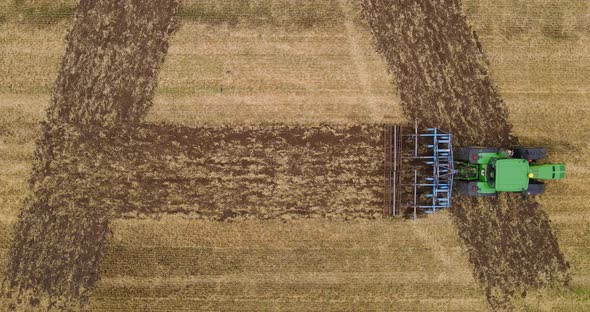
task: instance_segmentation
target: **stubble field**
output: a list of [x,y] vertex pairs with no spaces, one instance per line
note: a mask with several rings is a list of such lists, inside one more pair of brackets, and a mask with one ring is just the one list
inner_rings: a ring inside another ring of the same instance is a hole
[[[114,222],[114,233],[101,268],[103,279],[90,301],[92,310],[172,310],[206,308],[233,310],[274,308],[332,310],[363,308],[437,310],[444,309],[479,310],[486,307],[485,298],[473,278],[467,257],[447,212],[416,223],[399,220],[355,221],[329,220],[213,222],[169,215],[159,220],[121,220]],[[354,16],[355,9],[344,2],[341,13],[309,28],[302,24],[287,27],[270,23],[248,23],[248,15],[235,25],[187,18],[183,26],[174,38],[161,77],[150,121],[167,121],[191,126],[271,122],[312,125],[327,121],[342,124],[403,122],[399,101],[383,61],[373,49],[369,31]],[[567,27],[560,33],[545,27],[517,32],[502,27],[520,19],[510,13],[515,6],[509,2],[488,6],[466,2],[467,11],[489,57],[493,76],[508,106],[514,130],[524,143],[548,145],[553,160],[568,162],[568,180],[551,185],[547,194],[539,199],[557,231],[560,246],[571,265],[571,290],[551,290],[530,294],[520,305],[539,310],[589,308],[590,260],[587,201],[590,195],[583,179],[589,168],[587,157],[590,101],[587,79],[590,68],[588,28]],[[2,176],[0,257],[3,263],[10,240],[9,229],[24,197],[34,139],[38,136],[37,124],[43,117],[62,52],[66,21],[40,29],[24,22],[7,21],[2,27],[1,95]],[[565,16],[589,14],[587,9],[566,11]],[[565,7],[579,5],[573,1]]]

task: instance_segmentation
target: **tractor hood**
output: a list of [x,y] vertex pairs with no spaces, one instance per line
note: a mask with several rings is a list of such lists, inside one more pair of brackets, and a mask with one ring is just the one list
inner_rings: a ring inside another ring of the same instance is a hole
[[529,174],[529,164],[527,160],[521,159],[500,159],[495,162],[496,177],[495,186],[497,191],[516,192],[527,190],[529,182],[528,172]]

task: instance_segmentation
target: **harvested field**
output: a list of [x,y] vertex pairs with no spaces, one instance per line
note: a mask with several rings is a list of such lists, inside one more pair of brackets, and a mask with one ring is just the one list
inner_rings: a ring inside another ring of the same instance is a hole
[[[482,311],[489,309],[450,214],[446,211],[415,223],[398,220],[332,220],[325,218],[292,220],[237,220],[226,222],[194,219],[183,214],[115,220],[109,224],[113,232],[107,241],[96,290],[90,293],[88,311],[301,310],[331,311],[353,310]],[[235,9],[241,1],[196,0],[183,2],[207,13],[194,16],[181,12],[184,24],[172,40],[147,121],[190,125],[189,130],[232,128],[226,125],[282,123],[305,128],[325,123],[347,125],[404,122],[398,97],[391,85],[382,58],[371,47],[371,35],[352,7],[352,16],[341,12],[340,1],[299,1],[318,5],[291,6],[284,0],[250,1],[277,10],[273,21],[258,19],[259,13],[252,10],[236,19]],[[515,133],[524,144],[549,146],[551,160],[568,162],[568,179],[554,184],[538,199],[551,220],[560,245],[570,265],[571,287],[530,289],[525,298],[515,300],[516,309],[538,311],[590,311],[590,247],[587,204],[590,192],[586,179],[590,164],[588,138],[590,98],[588,92],[590,31],[587,0],[521,2],[512,0],[482,1],[464,0],[465,10],[490,60],[491,75],[507,105]],[[64,48],[64,39],[76,0],[13,1],[25,7],[14,11],[10,0],[0,4],[0,227],[0,274],[4,274],[13,237],[11,230],[26,194],[36,139],[42,130],[38,123],[43,120]],[[327,15],[318,18],[323,22],[308,27],[296,21],[310,10]],[[477,219],[476,212],[496,219],[497,209],[484,212],[463,210],[467,218]],[[153,129],[177,129],[170,125],[144,125]],[[520,211],[506,210],[505,214],[516,214]],[[486,236],[475,237],[486,243]],[[507,226],[503,236],[511,235]]]
[[[377,49],[383,54],[396,81],[404,111],[409,118],[416,119],[422,126],[436,126],[454,133],[457,145],[510,146],[517,143],[517,139],[512,136],[507,107],[497,91],[489,72],[488,62],[476,32],[471,29],[462,10],[462,1],[425,1],[417,3],[410,2],[365,0],[363,9],[371,30],[375,36]],[[512,299],[517,296],[526,296],[527,290],[548,285],[568,285],[568,267],[546,214],[538,203],[532,199],[524,200],[513,194],[503,194],[496,199],[479,199],[457,198],[451,209],[451,214],[459,230],[459,235],[465,243],[476,277],[485,289],[487,298],[492,307],[496,309],[512,307]]]
[[494,309],[512,308],[512,301],[516,297],[525,297],[529,291],[550,286],[568,286],[570,281],[569,266],[564,257],[548,217],[540,204],[532,200],[525,200],[514,194],[508,195],[504,194],[496,199],[484,199],[474,200],[456,199],[450,213],[458,229],[459,236],[466,245],[475,276],[485,288],[488,301]]

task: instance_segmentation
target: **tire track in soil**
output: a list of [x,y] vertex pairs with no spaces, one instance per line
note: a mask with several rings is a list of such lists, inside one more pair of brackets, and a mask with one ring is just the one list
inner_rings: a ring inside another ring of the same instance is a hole
[[67,37],[68,41],[54,88],[53,96],[48,110],[47,121],[42,126],[43,133],[37,144],[33,162],[33,171],[29,183],[30,193],[21,210],[13,230],[13,241],[10,249],[6,275],[2,285],[0,300],[3,311],[57,310],[66,311],[83,309],[90,291],[95,287],[99,277],[98,267],[103,256],[105,243],[109,235],[109,223],[126,200],[120,190],[112,189],[108,176],[103,176],[98,168],[110,168],[113,177],[127,174],[97,154],[90,153],[84,148],[92,146],[99,151],[106,146],[95,146],[96,139],[105,136],[111,128],[125,126],[132,128],[141,121],[150,107],[159,69],[168,50],[168,40],[176,28],[176,14],[179,3],[175,0],[106,0],[100,1],[80,0],[72,27]]
[[[457,145],[475,145],[510,146],[517,143],[518,139],[512,136],[507,108],[494,86],[489,73],[487,60],[476,34],[469,26],[462,12],[461,0],[433,1],[363,0],[363,13],[375,38],[376,47],[386,60],[390,70],[394,75],[404,111],[410,120],[415,119],[423,126],[434,126],[454,132]],[[527,290],[555,284],[567,284],[569,280],[567,272],[568,265],[559,247],[547,215],[534,199],[522,200],[518,194],[503,194],[497,198],[456,198],[450,212],[459,234],[465,245],[477,279],[485,290],[487,299],[493,309],[513,309],[512,299],[518,296],[526,296]]]

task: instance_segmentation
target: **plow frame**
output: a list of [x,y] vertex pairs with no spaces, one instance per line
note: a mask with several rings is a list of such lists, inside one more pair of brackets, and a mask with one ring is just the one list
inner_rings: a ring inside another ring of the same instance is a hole
[[[419,214],[431,214],[441,209],[450,208],[453,187],[454,165],[452,135],[437,128],[428,128],[420,132],[416,122],[413,131],[398,125],[384,125],[384,139],[385,161],[384,167],[385,179],[384,206],[383,211],[385,215],[393,216],[408,215],[416,219]],[[408,169],[403,167],[409,163],[420,164],[422,169]]]

